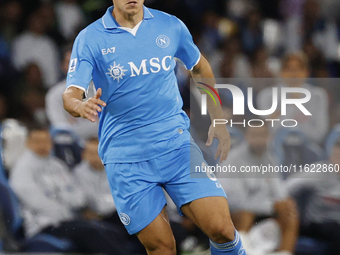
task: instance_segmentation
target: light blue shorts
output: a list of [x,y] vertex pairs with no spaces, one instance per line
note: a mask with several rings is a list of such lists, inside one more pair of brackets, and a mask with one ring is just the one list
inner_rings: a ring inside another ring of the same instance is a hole
[[130,163],[122,163],[106,164],[105,167],[111,190],[118,213],[129,234],[133,234],[137,233],[150,224],[159,214],[166,204],[166,200],[162,187],[167,192],[177,206],[180,214],[182,214],[180,210],[181,206],[200,198],[214,196],[218,196],[227,197],[218,180],[205,173],[195,173],[195,178],[189,174],[195,172],[195,166],[200,166],[205,163],[202,153],[192,138],[190,144],[154,159],[142,162]]

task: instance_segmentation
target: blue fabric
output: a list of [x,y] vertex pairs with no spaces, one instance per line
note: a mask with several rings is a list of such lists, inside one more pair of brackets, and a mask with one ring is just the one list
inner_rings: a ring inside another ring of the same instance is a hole
[[71,240],[58,238],[48,234],[39,234],[24,242],[23,246],[23,250],[26,252],[58,252],[73,251],[74,247],[73,243],[70,241]]
[[[4,182],[8,179],[7,178],[5,174],[4,168],[2,162],[1,158],[0,161],[0,182]],[[1,154],[1,149],[0,152]]]
[[298,240],[296,245],[295,254],[298,255],[324,255],[328,254],[329,246],[328,242],[317,240],[313,238],[301,236]]
[[20,209],[18,200],[9,186],[7,182],[0,181],[0,195],[1,193],[0,202],[0,208],[3,212],[6,221],[7,227],[11,232],[14,235],[16,235],[20,228],[22,224],[22,219],[20,213]]
[[[22,219],[20,213],[20,207],[19,202],[16,197],[14,193],[8,184],[8,180],[5,174],[4,166],[3,165],[2,159],[0,156],[0,195],[1,193],[0,200],[0,208],[3,212],[7,224],[7,228],[15,235],[17,231],[18,231],[22,224]],[[2,135],[1,137],[2,127],[0,123],[0,155],[2,155],[3,146]]]
[[[165,196],[162,187],[168,193],[180,211],[181,206],[197,199],[212,196],[219,196],[226,197],[225,193],[220,184],[214,176],[209,176],[205,173],[199,173],[195,176],[195,166],[205,163],[201,152],[196,144],[192,140],[191,144],[182,147],[158,158],[142,162],[132,163],[125,163],[107,164],[105,167],[116,207],[121,220],[130,234],[137,233],[151,223],[161,211],[166,203]],[[188,132],[184,132],[181,136],[186,136],[190,139]]]
[[5,176],[5,172],[2,160],[3,150],[3,139],[1,133],[2,135],[2,126],[0,122],[0,182],[4,182],[7,181],[6,174]]
[[9,60],[11,55],[10,52],[10,48],[8,43],[2,35],[0,33],[0,58],[4,59]]
[[110,7],[102,18],[93,23],[79,33],[74,43],[67,80],[67,86],[77,86],[85,91],[88,87],[89,83],[93,79],[96,88],[102,88],[103,92],[101,99],[107,103],[100,115],[99,132],[99,155],[105,164],[114,163],[127,163],[145,161],[165,154],[179,147],[187,141],[179,140],[177,131],[179,128],[185,130],[189,128],[189,120],[187,116],[182,110],[183,103],[180,95],[174,70],[176,64],[175,57],[180,59],[188,69],[193,68],[200,58],[200,52],[194,43],[188,29],[180,20],[173,16],[165,13],[144,7],[144,18],[135,36],[129,32],[121,29],[111,14],[114,7]]
[[246,252],[243,247],[242,242],[240,238],[239,234],[235,229],[235,238],[233,241],[226,243],[222,244],[218,244],[211,241],[210,240],[210,245],[211,255],[220,255],[224,254],[235,255],[246,255]]
[[334,126],[331,131],[328,135],[325,142],[326,155],[327,157],[328,158],[331,154],[334,146],[337,141],[340,140],[340,124],[338,124]]

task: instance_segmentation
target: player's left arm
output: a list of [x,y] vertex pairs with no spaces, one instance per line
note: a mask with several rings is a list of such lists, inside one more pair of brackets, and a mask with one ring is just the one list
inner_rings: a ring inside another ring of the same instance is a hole
[[[208,132],[208,138],[205,146],[211,146],[214,138],[216,138],[220,141],[215,155],[215,159],[220,158],[220,163],[226,159],[230,149],[230,136],[228,131],[225,125],[216,125],[215,128],[212,123],[211,125]],[[209,85],[213,87],[215,86],[215,81],[213,72],[209,63],[202,55],[197,65],[195,65],[191,72],[191,75],[195,82],[196,86],[204,88],[202,84],[201,86],[198,82],[201,82],[209,80]],[[209,97],[207,97],[207,105],[208,111],[213,124],[213,119],[224,119],[222,109],[220,104],[215,105],[214,101]],[[201,93],[206,93],[201,90],[200,89]]]

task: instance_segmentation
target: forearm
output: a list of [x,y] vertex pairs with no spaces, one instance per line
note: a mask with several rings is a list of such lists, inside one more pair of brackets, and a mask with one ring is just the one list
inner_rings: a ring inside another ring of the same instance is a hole
[[74,117],[81,117],[81,115],[78,109],[79,109],[79,107],[83,102],[84,93],[82,90],[75,88],[67,88],[63,94],[63,101],[64,109],[70,114]]
[[[219,144],[215,155],[215,159],[220,158],[220,162],[223,162],[227,157],[228,153],[230,149],[230,137],[226,125],[210,125],[208,133],[208,138],[206,144],[207,146],[211,146],[215,137],[219,140]],[[191,73],[192,77],[196,84],[195,84],[198,88],[202,88],[203,92],[201,93],[211,93],[202,87],[207,87],[215,93],[215,81],[213,73],[209,63],[202,55],[199,63],[194,67]],[[215,119],[224,119],[221,104],[217,103],[216,99],[209,96],[207,99],[207,106],[211,121],[213,124]]]
[[[206,59],[202,56],[201,55],[201,59],[197,66],[196,65],[191,73],[191,75],[195,82],[195,86],[200,87],[198,88],[206,89],[206,87],[199,83],[204,83],[214,88],[216,83],[215,80],[213,72],[210,65]],[[223,114],[221,106],[218,102],[216,105],[214,101],[209,95],[207,98],[207,107],[211,120],[216,119],[224,119]],[[205,93],[204,91],[200,90],[201,93]],[[216,88],[215,90],[218,92]]]

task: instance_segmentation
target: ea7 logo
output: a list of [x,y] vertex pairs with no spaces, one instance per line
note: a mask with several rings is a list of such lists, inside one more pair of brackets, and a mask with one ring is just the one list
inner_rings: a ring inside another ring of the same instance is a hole
[[115,53],[116,49],[116,47],[112,47],[110,48],[106,48],[101,50],[102,54],[102,55],[106,55],[110,53]]
[[[283,87],[281,90],[281,115],[287,115],[287,105],[295,105],[303,114],[307,116],[313,115],[307,110],[303,104],[308,102],[311,98],[311,94],[308,90],[303,88]],[[226,84],[216,84],[214,88],[221,89],[228,89],[232,93],[233,99],[233,115],[244,115],[245,113],[244,107],[245,103],[245,98],[243,93],[241,89],[234,85]],[[253,88],[248,88],[248,99],[247,101],[250,112],[256,115],[260,116],[264,116],[273,114],[276,110],[278,106],[278,88],[273,87],[272,92],[272,105],[269,109],[265,110],[261,110],[255,109],[253,101]],[[201,115],[207,115],[207,97],[204,93],[201,98]],[[287,98],[288,93],[297,93],[301,94],[301,98]]]

